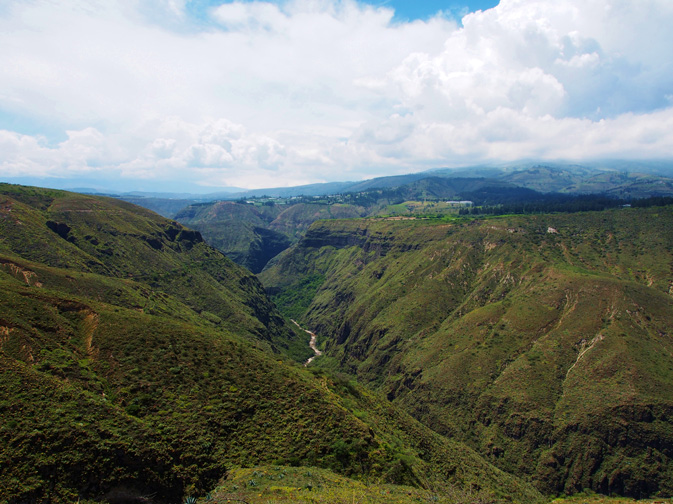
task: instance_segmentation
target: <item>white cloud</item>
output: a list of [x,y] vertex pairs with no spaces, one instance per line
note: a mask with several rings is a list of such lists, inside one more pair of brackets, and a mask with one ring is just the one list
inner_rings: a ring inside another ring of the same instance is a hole
[[20,134],[5,130],[0,130],[0,151],[3,155],[0,164],[0,172],[9,176],[20,176],[25,175],[46,176],[55,175],[63,177],[96,171],[103,164],[114,162],[114,153],[110,151],[107,145],[107,141],[101,133],[94,128],[87,128],[77,131],[66,131],[67,139],[54,147],[48,146],[44,138]]
[[239,172],[248,176],[253,173],[258,176],[260,172],[276,171],[283,166],[287,152],[284,146],[272,138],[248,132],[242,126],[223,119],[210,120],[200,124],[186,122],[177,117],[171,117],[161,122],[148,125],[145,129],[148,136],[154,131],[158,136],[150,140],[140,148],[130,161],[124,162],[119,165],[123,176],[141,176],[145,178],[178,178],[191,170],[203,174],[208,173],[208,185],[225,185],[233,183],[228,180],[239,180]]
[[[83,0],[7,2],[0,14],[0,117],[8,118],[0,132],[0,175],[60,175],[120,169],[124,177],[185,179],[211,185],[269,186],[351,178],[496,159],[573,157],[670,157],[673,74],[673,1],[658,0],[502,0],[497,8],[466,15],[462,28],[440,16],[425,22],[393,23],[393,10],[362,5],[350,0],[291,0],[283,3],[230,2],[208,10],[209,22],[199,24],[190,18],[187,0],[119,1]],[[62,133],[49,139],[34,132]],[[22,131],[11,131],[10,124],[24,124]]]
[[287,16],[282,13],[278,6],[269,3],[261,2],[253,2],[249,3],[237,2],[223,4],[214,11],[214,17],[225,27],[232,30],[239,30],[243,29],[252,30],[267,30],[282,31],[290,28],[290,21]]

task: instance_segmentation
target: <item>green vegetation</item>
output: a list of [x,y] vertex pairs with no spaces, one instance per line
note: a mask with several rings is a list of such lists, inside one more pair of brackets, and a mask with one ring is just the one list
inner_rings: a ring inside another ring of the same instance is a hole
[[254,272],[259,272],[269,260],[290,245],[289,237],[270,228],[269,224],[282,212],[283,207],[275,204],[270,205],[261,203],[256,205],[231,202],[206,203],[195,204],[185,208],[176,214],[176,220],[201,232],[209,244],[224,253],[235,262],[244,266]]
[[285,288],[277,294],[271,297],[274,302],[285,315],[293,319],[299,319],[305,313],[317,291],[325,280],[325,276],[318,274],[304,276],[297,282],[291,286]]
[[152,495],[159,502],[181,502],[189,497],[205,497],[228,472],[240,468],[278,465],[319,467],[371,485],[404,484],[439,494],[478,492],[494,500],[528,503],[542,498],[531,486],[496,468],[461,443],[440,436],[374,394],[349,381],[306,369],[291,358],[305,359],[298,353],[307,336],[288,326],[266,296],[256,278],[204,243],[199,233],[118,200],[0,184],[0,502],[142,501]]
[[217,202],[209,204],[198,204],[187,207],[176,215],[176,219],[182,223],[200,231],[208,243],[223,252],[233,260],[256,273],[260,272],[268,261],[295,242],[314,221],[323,219],[357,217],[361,216],[361,211],[353,206],[338,204],[325,204],[311,199],[308,203],[295,199],[276,203],[265,198],[254,203],[238,202]]
[[604,495],[594,494],[590,492],[583,492],[576,496],[556,499],[552,500],[550,504],[631,504],[635,502],[643,504],[671,504],[673,501],[670,499],[646,499],[634,501],[632,498],[614,497],[609,497]]
[[495,204],[490,205],[486,195],[488,191],[484,191],[479,197],[474,199],[482,202],[481,206],[474,206],[467,208],[460,208],[459,215],[498,215],[565,212],[570,213],[592,211],[599,211],[623,207],[648,208],[652,206],[664,206],[673,204],[673,197],[654,197],[638,199],[624,199],[598,195],[575,196],[556,194],[541,197],[522,198],[514,202],[496,203],[502,199],[500,192],[495,196]]
[[327,358],[315,362],[355,375],[439,433],[465,442],[501,469],[527,478],[546,494],[573,493],[589,488],[602,493],[641,497],[672,494],[673,399],[673,303],[670,296],[670,272],[673,265],[673,207],[568,214],[516,216],[457,221],[388,219],[318,222],[311,227],[303,239],[260,275],[267,288],[277,296],[294,291],[303,279],[325,277],[299,321],[322,338]]
[[[639,497],[673,494],[673,361],[671,275],[673,264],[673,207],[627,208],[586,213],[468,218],[447,207],[437,214],[428,199],[406,204],[426,218],[403,219],[404,214],[352,220],[353,204],[304,202],[283,209],[279,203],[203,205],[199,212],[217,211],[300,227],[313,223],[296,245],[279,254],[260,276],[282,312],[277,310],[257,278],[205,243],[198,232],[119,200],[2,184],[0,194],[0,502],[138,501],[152,495],[160,502],[246,501],[251,502],[542,502],[542,496],[585,492],[582,498],[603,502],[585,490]],[[305,368],[300,364],[311,354],[305,333],[285,321],[290,315],[318,334],[326,355]],[[379,190],[377,213],[395,213],[394,191]],[[415,186],[429,197],[436,184],[420,181]]]
[[314,468],[279,466],[266,466],[232,471],[224,482],[216,488],[205,502],[222,503],[244,501],[250,504],[300,503],[309,504],[390,504],[443,503],[458,504],[462,503],[485,504],[493,501],[492,496],[485,492],[474,489],[453,489],[443,492],[437,492],[413,487],[384,484],[371,484],[346,478],[327,470]]

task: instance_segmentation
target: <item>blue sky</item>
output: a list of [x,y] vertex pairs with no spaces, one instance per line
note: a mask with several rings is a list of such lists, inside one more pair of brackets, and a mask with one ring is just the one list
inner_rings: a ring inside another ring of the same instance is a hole
[[[459,19],[465,14],[479,10],[485,10],[494,7],[498,4],[498,0],[473,0],[469,1],[437,0],[414,1],[410,0],[367,0],[365,3],[375,6],[389,7],[395,10],[395,17],[396,21],[425,20],[441,12]],[[187,10],[203,20],[205,11],[222,3],[215,0],[193,0],[185,5]],[[282,1],[273,0],[279,5]]]
[[478,0],[461,2],[441,0],[420,1],[406,0],[389,0],[378,3],[374,1],[367,2],[373,5],[383,5],[392,7],[395,11],[396,19],[403,20],[426,19],[441,11],[460,18],[469,12],[490,9],[498,4],[498,0]]
[[284,0],[222,3],[211,0],[119,0],[111,3],[94,0],[5,0],[0,13],[0,181],[31,177],[73,187],[100,183],[145,190],[197,186],[207,191],[220,186],[267,187],[364,178],[446,167],[519,160],[671,159],[673,144],[673,2],[668,0],[504,0],[499,3],[467,2],[358,2],[354,0]]

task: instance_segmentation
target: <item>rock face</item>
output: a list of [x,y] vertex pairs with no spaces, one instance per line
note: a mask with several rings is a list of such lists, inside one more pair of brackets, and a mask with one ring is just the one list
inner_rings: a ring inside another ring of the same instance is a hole
[[274,257],[289,247],[291,243],[289,238],[285,235],[272,230],[261,227],[253,227],[253,234],[254,238],[250,244],[247,252],[244,257],[240,258],[240,263],[254,273],[260,273],[268,262]]
[[435,431],[463,440],[501,468],[530,478],[545,493],[576,492],[584,488],[636,497],[673,494],[673,424],[668,412],[673,405],[673,303],[669,293],[673,263],[673,208],[643,210],[627,209],[597,213],[501,218],[452,224],[415,221],[340,221],[316,223],[298,244],[281,255],[261,276],[267,290],[285,298],[307,279],[320,279],[299,315],[304,326],[327,338],[326,351],[343,369],[372,384]]

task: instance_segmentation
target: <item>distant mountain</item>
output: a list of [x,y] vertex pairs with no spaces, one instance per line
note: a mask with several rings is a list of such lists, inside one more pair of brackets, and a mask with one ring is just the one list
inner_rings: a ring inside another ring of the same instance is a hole
[[[475,165],[452,168],[440,168],[400,175],[378,177],[367,180],[319,183],[290,187],[275,187],[251,190],[235,187],[215,188],[182,181],[166,182],[151,180],[134,182],[120,177],[107,179],[80,178],[71,179],[48,177],[3,177],[2,182],[69,190],[83,193],[135,197],[194,200],[203,202],[224,199],[258,198],[265,196],[280,198],[287,198],[295,196],[320,196],[398,187],[428,177],[502,179],[511,182],[517,181],[528,187],[544,192],[558,191],[559,177],[570,177],[567,182],[577,182],[606,171],[647,174],[668,178],[673,177],[673,160],[636,160],[608,159],[587,161],[545,161],[533,160]],[[545,179],[543,174],[528,171],[532,169],[548,170],[549,179]],[[536,182],[536,175],[542,177]],[[560,172],[556,176],[550,172]],[[545,181],[549,181],[551,185],[545,185]]]
[[[268,196],[272,197],[317,196],[364,192],[376,189],[392,189],[406,186],[427,178],[444,178],[449,179],[480,178],[532,189],[541,192],[560,192],[577,193],[598,192],[617,195],[622,194],[633,197],[647,197],[673,193],[669,186],[665,189],[642,183],[643,174],[649,174],[652,181],[670,181],[673,176],[673,161],[622,161],[598,161],[578,164],[571,162],[534,162],[512,163],[497,165],[482,165],[460,168],[442,168],[409,174],[382,177],[356,182],[314,184],[289,188],[271,188],[230,194],[227,198],[255,197]],[[593,179],[604,177],[602,184],[592,184]],[[634,174],[629,181],[622,178],[626,172]],[[634,183],[639,187],[630,187]]]
[[268,197],[287,198],[295,196],[320,196],[324,195],[337,194],[346,190],[355,183],[352,182],[330,182],[326,183],[321,183],[298,186],[248,190],[233,193],[226,195],[226,199],[235,199],[259,197]]
[[673,179],[667,177],[631,172],[610,172],[600,173],[577,182],[564,188],[564,192],[575,194],[590,193],[607,195],[622,198],[641,198],[673,195]]
[[123,195],[121,196],[116,196],[117,198],[153,211],[166,218],[174,218],[177,213],[184,208],[188,206],[199,202],[201,200],[192,199],[170,198],[163,197],[141,196]]
[[[113,195],[118,198],[147,208],[169,218],[173,218],[202,232],[206,240],[235,261],[256,273],[261,271],[272,258],[298,239],[311,223],[319,219],[348,218],[385,214],[392,205],[413,201],[469,200],[478,205],[498,205],[531,202],[543,203],[553,194],[578,195],[597,194],[626,200],[656,196],[673,196],[673,179],[655,173],[673,173],[673,162],[600,161],[583,164],[564,162],[530,162],[483,165],[455,169],[441,168],[412,174],[383,177],[357,182],[339,182],[289,187],[205,194],[133,192]],[[262,203],[258,201],[245,211],[241,207],[221,206],[218,201],[244,201],[264,197],[273,199],[264,203],[277,205],[275,213],[264,212],[265,217],[260,219],[253,207]],[[201,204],[208,204],[221,210],[206,209]],[[644,170],[648,173],[637,173],[634,169]],[[196,205],[197,211],[190,209],[190,205]]]
[[426,172],[412,174],[380,177],[359,182],[353,183],[346,188],[343,192],[357,192],[366,191],[374,189],[388,189],[403,186],[428,177],[428,173]]
[[497,178],[501,180],[517,186],[535,190],[541,192],[573,192],[570,188],[576,187],[582,183],[582,181],[589,179],[601,173],[597,170],[575,166],[559,167],[544,165],[536,165],[531,167],[522,169],[503,171]]

